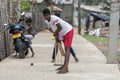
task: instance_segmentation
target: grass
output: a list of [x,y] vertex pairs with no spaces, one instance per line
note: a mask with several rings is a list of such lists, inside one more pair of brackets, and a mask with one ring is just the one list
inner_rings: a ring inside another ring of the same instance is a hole
[[108,42],[108,38],[106,37],[100,37],[88,35],[83,35],[83,37],[87,40],[91,42]]

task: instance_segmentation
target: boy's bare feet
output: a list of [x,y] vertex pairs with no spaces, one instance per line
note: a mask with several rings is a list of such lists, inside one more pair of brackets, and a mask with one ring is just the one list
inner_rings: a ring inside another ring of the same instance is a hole
[[52,63],[56,62],[55,61],[54,58],[51,62]]
[[58,68],[55,70],[60,70],[64,67],[62,66]]
[[32,54],[31,57],[34,57],[34,54]]
[[69,72],[68,69],[69,68],[64,68],[60,69],[57,73],[57,74],[61,74]]
[[76,57],[74,57],[75,62],[79,62],[79,59]]

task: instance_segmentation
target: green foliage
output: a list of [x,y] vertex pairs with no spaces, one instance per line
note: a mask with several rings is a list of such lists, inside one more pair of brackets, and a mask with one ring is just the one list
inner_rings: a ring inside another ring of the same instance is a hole
[[[81,37],[83,37],[87,40],[91,42],[108,42],[108,37],[100,37],[88,35],[84,35]],[[118,38],[118,42],[120,42],[120,38]]]
[[108,42],[108,38],[106,37],[99,37],[87,35],[83,35],[83,37],[87,40],[91,42]]
[[117,58],[120,59],[120,52],[117,53]]
[[21,0],[21,6],[22,10],[27,11],[29,10],[30,6],[29,2],[27,2],[23,0]]

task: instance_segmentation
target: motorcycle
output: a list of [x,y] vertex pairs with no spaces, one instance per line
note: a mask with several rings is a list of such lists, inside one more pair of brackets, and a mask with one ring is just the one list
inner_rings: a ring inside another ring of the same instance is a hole
[[9,29],[9,33],[12,35],[13,43],[13,44],[15,47],[16,55],[18,53],[20,58],[22,59],[26,57],[24,56],[27,56],[29,52],[29,48],[31,43],[31,41],[25,38],[24,35],[24,31],[25,27],[24,26],[20,24],[15,24],[17,25],[12,25],[8,26],[7,30],[8,29]]

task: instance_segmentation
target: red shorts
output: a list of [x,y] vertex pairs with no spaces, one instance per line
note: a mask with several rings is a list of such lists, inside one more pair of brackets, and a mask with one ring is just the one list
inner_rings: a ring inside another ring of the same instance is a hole
[[74,30],[73,28],[72,30],[68,32],[64,37],[63,35],[63,42],[65,47],[71,47],[73,38]]

